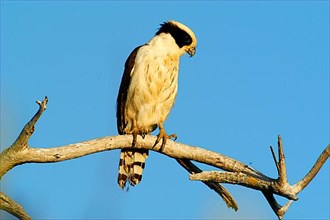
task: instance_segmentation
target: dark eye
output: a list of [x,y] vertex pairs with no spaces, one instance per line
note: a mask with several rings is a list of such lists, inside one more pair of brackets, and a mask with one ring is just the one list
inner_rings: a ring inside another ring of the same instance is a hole
[[192,39],[190,35],[186,32],[183,30],[176,27],[169,33],[172,35],[176,42],[179,47],[182,48],[184,46],[186,46],[191,45],[192,41]]
[[190,36],[186,34],[185,33],[184,40],[185,45],[190,45],[192,42],[192,40]]

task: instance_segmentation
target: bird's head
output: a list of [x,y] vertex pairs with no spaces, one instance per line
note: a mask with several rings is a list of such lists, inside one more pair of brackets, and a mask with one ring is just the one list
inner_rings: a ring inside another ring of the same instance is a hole
[[183,55],[184,53],[188,53],[191,57],[195,55],[196,51],[197,40],[194,33],[193,33],[191,29],[181,23],[178,22],[173,20],[170,20],[170,21],[163,23],[159,29],[156,33],[156,35],[159,35],[163,33],[166,33],[171,35],[175,41],[179,49],[181,54],[179,55]]

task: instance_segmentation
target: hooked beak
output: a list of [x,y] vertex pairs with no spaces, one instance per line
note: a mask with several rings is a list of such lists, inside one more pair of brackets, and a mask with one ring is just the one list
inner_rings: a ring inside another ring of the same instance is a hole
[[196,52],[196,48],[194,47],[190,48],[187,50],[187,53],[191,56],[189,57],[193,57],[194,56]]

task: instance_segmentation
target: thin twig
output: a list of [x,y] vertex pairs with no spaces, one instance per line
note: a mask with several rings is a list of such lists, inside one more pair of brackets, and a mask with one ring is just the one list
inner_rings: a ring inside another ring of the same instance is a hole
[[275,154],[274,150],[272,146],[270,146],[270,148],[272,155],[274,161],[277,169],[278,175],[280,172],[280,168]]
[[289,200],[286,204],[279,209],[277,213],[279,214],[277,215],[283,216],[284,216],[284,215],[287,211],[288,209],[291,205],[293,201],[294,200]]

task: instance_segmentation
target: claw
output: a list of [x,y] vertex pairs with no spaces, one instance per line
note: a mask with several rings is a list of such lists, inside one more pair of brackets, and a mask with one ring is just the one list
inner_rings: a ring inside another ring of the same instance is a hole
[[172,139],[172,137],[175,141],[177,139],[177,135],[175,134],[167,135],[163,127],[161,126],[159,126],[160,130],[159,135],[158,133],[157,138],[155,142],[154,147],[159,143],[162,138],[162,143],[160,149],[160,151],[162,151],[166,144],[167,140],[168,139]]
[[176,134],[172,134],[168,136],[168,139],[173,139],[175,142],[177,139],[177,135]]
[[133,135],[132,147],[133,149],[136,145],[137,139],[137,134],[135,133],[131,134]]
[[167,138],[165,137],[163,137],[162,146],[161,144],[160,151],[162,151],[163,150],[166,144],[167,140]]

